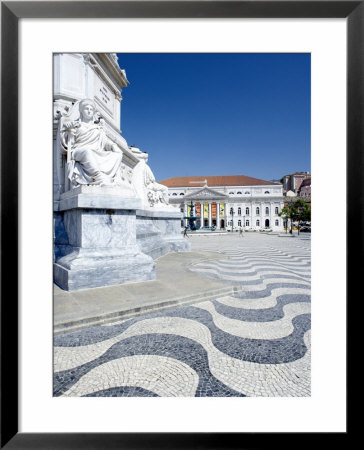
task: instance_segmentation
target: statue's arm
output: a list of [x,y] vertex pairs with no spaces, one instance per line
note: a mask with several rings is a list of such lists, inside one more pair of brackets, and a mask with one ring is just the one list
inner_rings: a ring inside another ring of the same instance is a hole
[[106,151],[112,151],[116,153],[123,153],[119,146],[117,144],[107,137],[106,138],[105,147],[104,147]]
[[77,127],[78,129],[80,125],[79,121],[72,121],[70,122],[65,122],[63,123],[60,131],[61,143],[61,151],[63,154],[67,154],[69,156],[72,149],[72,145],[74,144]]

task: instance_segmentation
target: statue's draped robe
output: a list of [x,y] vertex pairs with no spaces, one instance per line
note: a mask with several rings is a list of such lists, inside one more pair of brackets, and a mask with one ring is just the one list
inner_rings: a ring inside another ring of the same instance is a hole
[[154,175],[150,168],[147,164],[145,164],[144,181],[146,187],[151,190],[157,193],[158,193],[158,200],[164,203],[168,203],[167,197],[168,193],[168,189],[167,187],[156,182]]
[[73,136],[72,157],[68,169],[68,176],[73,184],[98,184],[101,177],[106,178],[111,181],[119,182],[120,176],[120,168],[122,160],[122,153],[112,151],[113,142],[107,137],[101,125],[93,123],[89,124],[81,122],[79,127],[75,128],[75,132]]

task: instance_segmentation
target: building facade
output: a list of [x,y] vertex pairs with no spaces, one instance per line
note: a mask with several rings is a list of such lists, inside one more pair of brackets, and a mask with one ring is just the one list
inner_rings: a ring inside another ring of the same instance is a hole
[[274,231],[283,231],[283,219],[278,215],[283,207],[283,188],[281,184],[241,175],[234,176],[212,176],[176,177],[160,181],[160,183],[168,187],[169,203],[179,207],[185,218],[181,221],[181,226],[186,226],[191,215],[191,204],[192,206],[197,228],[214,226],[218,229],[229,230],[237,230],[241,227],[247,231],[270,229]]
[[284,175],[280,181],[282,182],[284,192],[286,192],[290,190],[296,193],[298,192],[300,188],[302,183],[305,179],[310,178],[310,173],[308,172],[294,172],[296,173]]
[[306,198],[311,197],[311,177],[304,179],[300,187],[299,194],[300,197]]

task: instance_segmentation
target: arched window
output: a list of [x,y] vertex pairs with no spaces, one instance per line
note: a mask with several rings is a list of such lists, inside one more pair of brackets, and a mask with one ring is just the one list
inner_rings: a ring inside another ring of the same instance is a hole
[[246,220],[246,221],[245,225],[248,226],[250,226],[250,224],[249,220]]
[[230,194],[228,195],[234,195],[234,192],[232,191],[228,193]]
[[259,215],[260,213],[260,209],[258,206],[256,209],[256,215]]
[[251,193],[249,191],[245,191],[245,194],[248,195]]
[[232,207],[230,209],[230,214],[233,215],[234,213],[234,211]]
[[184,196],[184,193],[180,193],[180,196]]
[[238,220],[238,226],[241,226],[241,220]]
[[275,220],[275,226],[279,226],[279,220]]
[[269,215],[269,207],[266,207],[265,210],[265,214],[268,215]]
[[269,191],[265,191],[264,194],[269,194],[270,192]]
[[249,215],[249,209],[250,208],[246,207],[246,215]]
[[241,209],[239,206],[238,211],[238,215],[241,215]]
[[241,196],[242,192],[240,191],[238,191],[237,194],[239,195],[240,194]]
[[256,220],[256,226],[260,226],[260,220]]
[[177,196],[177,193],[174,193],[171,195],[176,196]]
[[275,207],[275,213],[277,216],[279,212],[279,208],[277,207]]

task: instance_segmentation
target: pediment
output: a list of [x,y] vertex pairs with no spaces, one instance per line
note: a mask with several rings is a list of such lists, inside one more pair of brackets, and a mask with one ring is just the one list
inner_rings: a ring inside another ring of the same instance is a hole
[[198,200],[213,199],[226,199],[228,196],[210,188],[206,187],[205,187],[200,190],[196,192],[191,193],[185,196],[184,199]]

